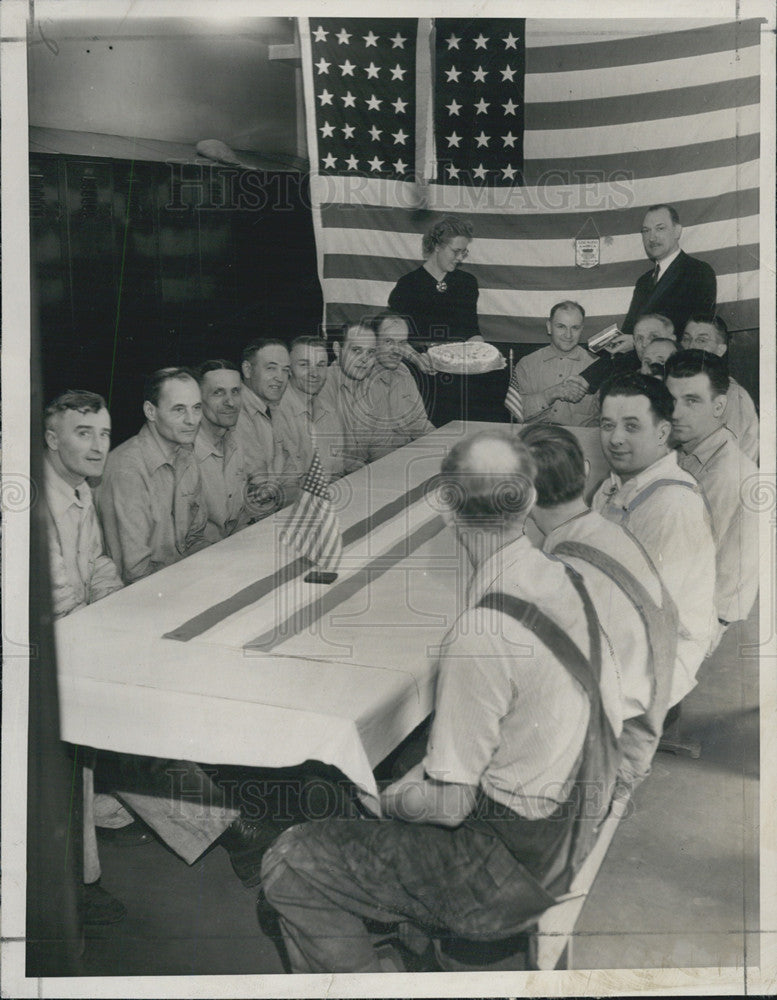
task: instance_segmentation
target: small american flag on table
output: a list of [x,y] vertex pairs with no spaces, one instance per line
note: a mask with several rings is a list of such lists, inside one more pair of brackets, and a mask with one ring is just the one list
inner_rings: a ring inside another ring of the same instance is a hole
[[509,386],[504,403],[505,407],[509,410],[513,417],[520,423],[524,422],[523,407],[517,384],[516,375],[514,371],[511,377]]
[[290,519],[280,539],[286,544],[292,546],[324,571],[336,571],[342,551],[342,540],[338,521],[332,506],[331,497],[327,487],[329,478],[322,465],[317,451],[314,452],[310,467],[303,483],[301,495],[296,503]]

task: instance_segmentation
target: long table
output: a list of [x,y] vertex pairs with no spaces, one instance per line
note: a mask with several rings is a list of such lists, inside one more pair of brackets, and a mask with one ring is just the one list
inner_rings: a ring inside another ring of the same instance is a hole
[[[432,708],[438,644],[463,607],[470,569],[426,486],[451,446],[468,433],[489,425],[453,422],[334,484],[334,503],[345,541],[337,580],[331,585],[304,583],[310,566],[280,539],[291,512],[285,510],[55,623],[63,740],[113,751],[220,764],[286,767],[312,759],[337,766],[370,799],[377,793],[372,769],[428,715]],[[605,471],[596,430],[575,430],[599,479]]]

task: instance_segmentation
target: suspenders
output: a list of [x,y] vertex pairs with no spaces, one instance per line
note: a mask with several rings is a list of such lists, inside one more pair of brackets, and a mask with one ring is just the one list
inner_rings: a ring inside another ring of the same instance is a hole
[[631,513],[654,493],[658,488],[674,485],[683,487],[700,496],[703,501],[708,514],[711,518],[711,512],[709,503],[704,493],[697,484],[678,479],[662,478],[650,483],[640,492],[634,498],[625,508],[619,508],[607,501],[602,512],[607,511],[608,519],[612,520],[627,528]]
[[616,775],[620,762],[620,752],[617,741],[603,707],[599,684],[601,673],[601,644],[598,620],[593,605],[580,575],[568,566],[564,566],[567,576],[581,598],[588,628],[590,658],[585,657],[575,642],[554,622],[533,604],[513,596],[498,592],[486,594],[477,606],[499,611],[512,617],[531,631],[537,637],[584,689],[589,701],[589,719],[574,787],[569,802],[570,839],[563,873],[554,882],[557,891],[567,891],[559,886],[569,883],[593,845],[601,822],[608,813]]

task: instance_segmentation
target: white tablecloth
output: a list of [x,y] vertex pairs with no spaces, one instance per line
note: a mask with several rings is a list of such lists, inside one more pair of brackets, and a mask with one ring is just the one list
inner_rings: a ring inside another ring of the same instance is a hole
[[[376,792],[372,769],[428,715],[433,703],[437,645],[460,611],[470,568],[420,486],[438,471],[442,456],[465,431],[457,421],[340,481],[336,503],[343,530],[415,489],[419,499],[346,548],[335,585],[304,584],[305,571],[241,608],[217,612],[213,623],[184,642],[165,636],[293,561],[296,554],[278,540],[289,513],[288,509],[56,623],[62,738],[69,742],[122,752],[213,763],[282,767],[314,759],[336,766],[370,796]],[[304,610],[321,598],[332,601],[332,588],[343,588],[359,572],[351,595],[319,616]],[[414,539],[421,533],[429,537],[386,566],[385,554],[404,538]],[[586,452],[601,466],[597,432],[580,430]],[[288,635],[273,632],[301,609],[310,619]],[[246,649],[261,636],[264,647]],[[374,567],[366,580],[363,571],[366,564]]]

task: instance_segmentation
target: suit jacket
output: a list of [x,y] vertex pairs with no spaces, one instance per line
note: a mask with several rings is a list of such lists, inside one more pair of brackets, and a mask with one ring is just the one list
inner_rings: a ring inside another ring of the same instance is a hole
[[[657,285],[653,286],[652,276],[653,269],[646,272],[637,280],[628,312],[619,330],[626,334],[633,334],[634,326],[639,316],[655,313],[663,315],[672,321],[677,338],[681,337],[685,326],[691,316],[700,314],[712,317],[716,304],[716,278],[713,269],[706,263],[681,251],[662,275]],[[591,392],[596,392],[606,379],[622,371],[638,370],[639,362],[634,352],[611,356],[604,352],[600,358],[580,373],[588,382]]]
[[644,273],[636,283],[628,312],[620,328],[623,333],[632,334],[636,320],[641,316],[650,313],[660,313],[673,321],[676,336],[681,336],[685,326],[690,317],[696,314],[703,314],[711,318],[715,311],[716,299],[716,280],[714,272],[709,264],[681,252],[666,270],[654,288],[652,280],[653,269]]

